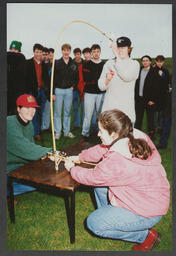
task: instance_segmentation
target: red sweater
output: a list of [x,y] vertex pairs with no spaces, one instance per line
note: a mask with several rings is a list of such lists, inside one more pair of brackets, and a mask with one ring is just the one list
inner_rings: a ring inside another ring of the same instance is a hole
[[42,77],[42,62],[39,63],[39,65],[35,59],[34,60],[34,61],[36,73],[38,83],[38,87],[42,87],[44,85]]

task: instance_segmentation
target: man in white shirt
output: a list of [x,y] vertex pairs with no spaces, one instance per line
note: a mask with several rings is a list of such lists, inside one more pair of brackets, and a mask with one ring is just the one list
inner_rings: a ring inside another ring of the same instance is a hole
[[115,58],[107,61],[103,68],[98,84],[99,88],[103,91],[106,90],[102,111],[113,109],[118,109],[122,111],[129,116],[129,117],[134,125],[135,119],[135,115],[134,92],[134,88],[136,79],[138,78],[140,66],[136,60],[131,60],[130,55],[132,50],[131,43],[130,39],[126,37],[121,37],[116,40],[118,41],[113,41],[111,45],[112,50],[115,56]]

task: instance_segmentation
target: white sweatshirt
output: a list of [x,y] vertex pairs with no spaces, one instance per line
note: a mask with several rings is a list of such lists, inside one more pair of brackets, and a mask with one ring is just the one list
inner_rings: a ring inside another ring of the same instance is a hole
[[[119,57],[118,60],[112,59],[107,61],[104,66],[99,81],[98,79],[98,84],[99,88],[103,91],[106,90],[102,111],[114,109],[118,109],[122,111],[129,116],[129,117],[134,124],[135,120],[135,111],[134,96],[134,92],[135,82],[138,77],[140,68],[139,62],[130,58],[129,58],[122,60]],[[114,76],[108,85],[105,85],[106,78],[106,74],[110,72],[110,70],[113,70],[115,74]]]

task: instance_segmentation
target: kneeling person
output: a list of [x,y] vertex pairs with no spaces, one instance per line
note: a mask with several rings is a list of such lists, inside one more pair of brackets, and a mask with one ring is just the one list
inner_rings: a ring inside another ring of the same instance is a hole
[[[39,107],[34,97],[30,95],[25,94],[18,97],[16,102],[17,108],[17,115],[8,116],[7,119],[7,172],[11,171],[28,163],[31,161],[36,160],[46,155],[47,151],[48,152],[53,150],[50,148],[43,147],[34,143],[34,129],[31,121],[32,121],[37,108]],[[16,195],[35,190],[35,188],[30,186],[23,185],[14,181],[13,183],[14,191],[14,195]]]
[[[115,108],[114,110],[105,111],[100,114],[98,121],[99,130],[98,135],[103,143],[83,151],[77,156],[71,156],[66,160],[65,165],[66,169],[71,173],[72,178],[81,184],[94,186],[95,197],[97,204],[97,209],[90,214],[87,219],[87,226],[92,232],[101,237],[117,239],[139,243],[133,246],[133,250],[138,251],[150,251],[160,240],[160,234],[151,228],[161,220],[162,216],[166,214],[169,206],[170,194],[170,186],[164,169],[161,163],[161,158],[155,146],[147,135],[141,131],[133,128],[132,123],[128,116]],[[89,161],[98,163],[95,168],[89,169],[74,165],[78,161]]]

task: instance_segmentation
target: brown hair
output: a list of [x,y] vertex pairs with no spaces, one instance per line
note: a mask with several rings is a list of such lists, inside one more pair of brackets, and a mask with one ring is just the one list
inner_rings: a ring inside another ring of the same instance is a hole
[[114,132],[119,134],[119,139],[125,138],[129,138],[129,149],[132,155],[132,157],[136,157],[142,159],[147,159],[151,154],[152,156],[152,149],[144,139],[135,139],[133,135],[133,129],[131,121],[127,115],[121,111],[117,109],[113,109],[113,110],[104,111],[99,115],[98,120],[101,124],[103,128],[107,130],[110,136],[111,135],[113,131]]
[[64,44],[61,46],[61,50],[62,50],[66,49],[71,50],[71,45],[69,44]]
[[158,55],[155,59],[155,61],[165,61],[165,57],[162,55]]
[[82,53],[80,48],[75,48],[73,51],[74,54],[79,53],[81,54]]
[[91,51],[94,50],[99,49],[101,52],[101,48],[99,44],[93,44],[91,47]]
[[84,53],[82,54],[89,52],[87,53],[91,53],[91,49],[89,47],[85,47],[87,48],[84,48],[82,52]]

